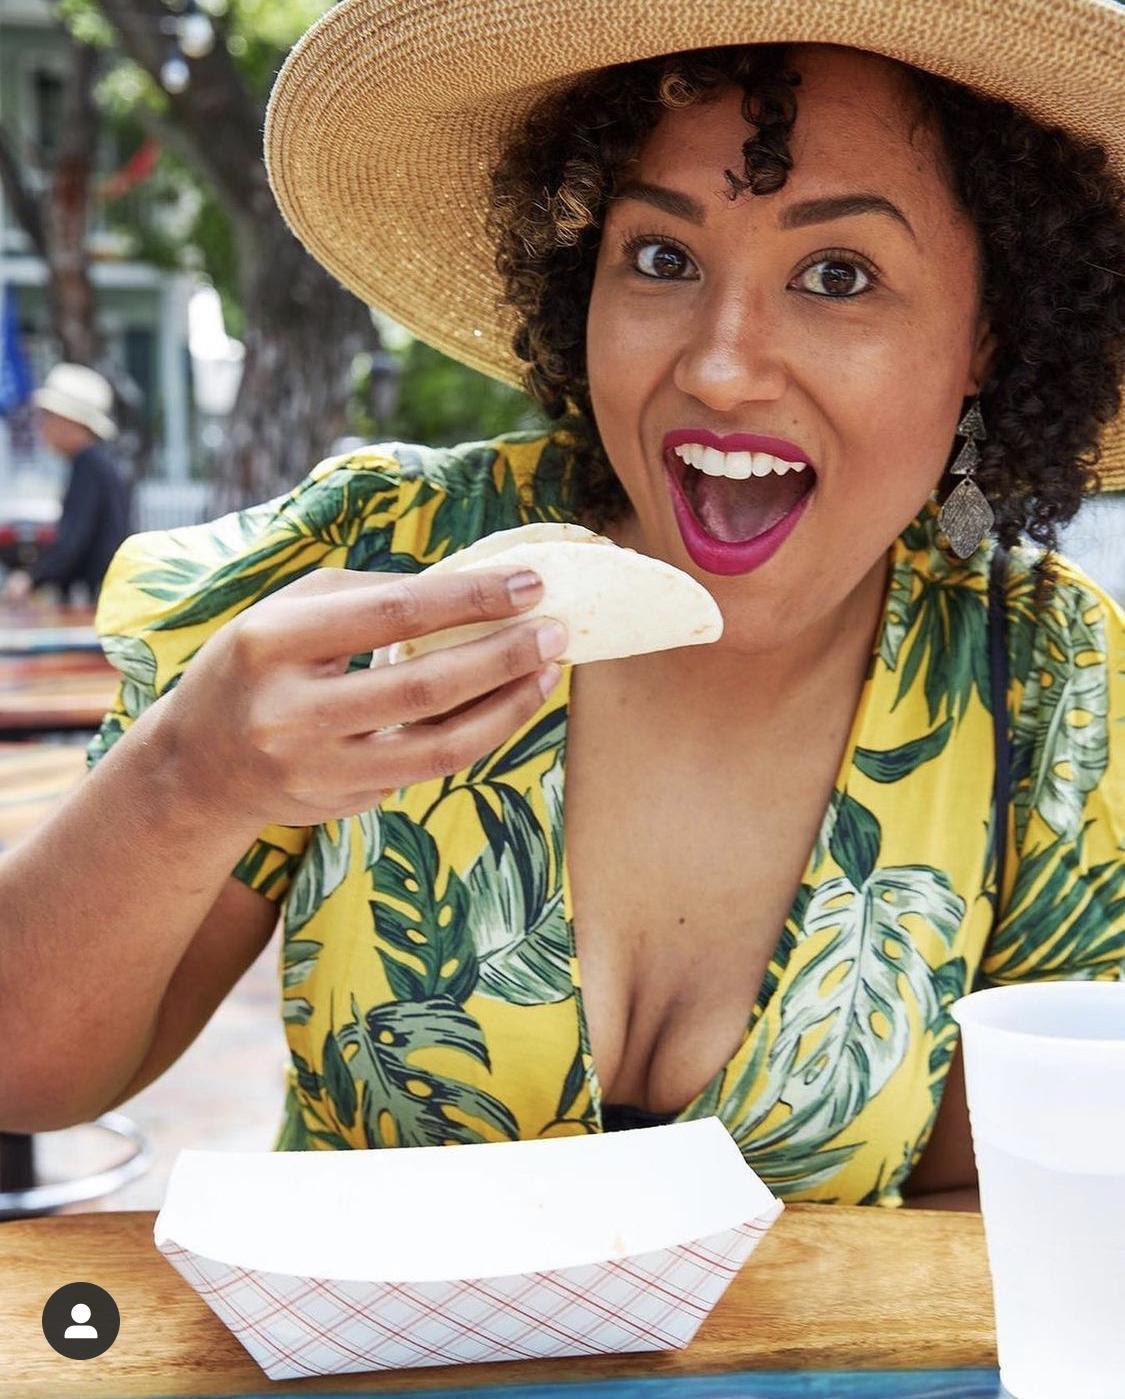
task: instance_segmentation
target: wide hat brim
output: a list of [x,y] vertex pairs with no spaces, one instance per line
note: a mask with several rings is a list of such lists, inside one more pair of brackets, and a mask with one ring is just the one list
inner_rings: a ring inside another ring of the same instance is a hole
[[[1105,147],[1119,180],[1125,181],[1125,7],[1113,0],[930,0],[926,3],[879,0],[642,0],[528,0],[451,5],[448,0],[342,0],[305,34],[286,59],[271,94],[265,129],[265,157],[271,187],[286,222],[315,259],[367,304],[385,312],[425,342],[491,377],[519,386],[524,367],[510,349],[517,316],[502,300],[503,289],[486,229],[490,172],[530,108],[544,95],[594,68],[703,47],[767,42],[828,43],[870,50],[955,80]],[[1125,414],[1103,434],[1100,472],[1107,488],[1125,488]]]
[[34,391],[32,395],[33,406],[50,412],[86,427],[104,441],[112,441],[117,435],[117,427],[112,418],[93,405],[51,386],[45,386]]

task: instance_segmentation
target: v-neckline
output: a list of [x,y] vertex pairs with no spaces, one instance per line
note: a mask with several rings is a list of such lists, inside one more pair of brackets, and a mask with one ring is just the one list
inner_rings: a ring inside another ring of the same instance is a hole
[[[786,947],[785,930],[793,918],[803,886],[816,883],[817,851],[832,802],[847,791],[855,756],[869,719],[870,701],[886,631],[895,569],[903,554],[904,544],[901,535],[889,549],[882,605],[862,687],[826,809],[821,815],[813,845],[807,856],[793,905],[784,919],[738,1046],[730,1057],[694,1097],[670,1120],[690,1119],[700,1102],[713,1096],[733,1064],[742,1058],[773,997],[779,994],[792,953],[792,945]],[[577,946],[566,828],[566,801],[573,665],[562,665],[562,698],[549,700],[559,711],[560,740],[558,748],[559,874],[568,947],[569,971],[575,1002],[580,1051],[587,1069],[587,1081],[597,1120],[601,1127],[603,1095],[591,1047]],[[784,949],[778,962],[779,949]]]

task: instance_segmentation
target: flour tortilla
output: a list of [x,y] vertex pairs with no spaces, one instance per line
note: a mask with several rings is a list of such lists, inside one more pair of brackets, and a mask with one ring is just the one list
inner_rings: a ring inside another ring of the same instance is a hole
[[540,522],[492,534],[434,564],[427,572],[460,572],[486,568],[529,567],[541,577],[545,588],[537,605],[510,618],[457,626],[393,644],[383,653],[391,664],[481,637],[536,617],[555,618],[565,623],[569,634],[567,649],[556,660],[563,664],[576,664],[712,642],[722,636],[723,622],[719,608],[708,591],[687,573],[669,564],[623,547],[581,526],[565,522]]

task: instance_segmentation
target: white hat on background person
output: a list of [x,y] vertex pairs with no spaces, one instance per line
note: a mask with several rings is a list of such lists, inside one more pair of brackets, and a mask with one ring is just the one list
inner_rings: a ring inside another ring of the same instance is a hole
[[113,390],[110,382],[93,369],[78,364],[62,363],[55,366],[48,372],[43,386],[31,395],[34,406],[85,426],[103,440],[108,441],[117,437],[117,428],[110,414],[113,403]]

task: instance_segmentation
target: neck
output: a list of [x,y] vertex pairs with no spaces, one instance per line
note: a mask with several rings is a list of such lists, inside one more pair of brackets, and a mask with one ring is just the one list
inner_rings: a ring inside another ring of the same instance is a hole
[[628,657],[618,662],[622,682],[648,702],[682,711],[688,705],[700,726],[755,727],[792,705],[815,707],[849,693],[858,699],[884,610],[889,556],[882,556],[861,582],[838,606],[796,634],[771,647],[747,649],[734,640],[735,626],[716,643]]

